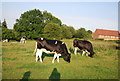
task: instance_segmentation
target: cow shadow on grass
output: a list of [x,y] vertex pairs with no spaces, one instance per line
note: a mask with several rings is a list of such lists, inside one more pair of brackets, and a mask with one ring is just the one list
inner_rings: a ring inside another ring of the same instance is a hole
[[[74,49],[73,48],[69,48],[70,53],[73,54],[74,54]],[[83,52],[83,51],[78,49],[77,52],[78,54],[82,54]]]
[[60,74],[57,69],[58,68],[54,68],[50,76],[49,75],[49,80],[52,81],[60,81]]
[[29,78],[31,73],[32,72],[29,71],[25,72],[21,80],[19,81],[28,81]]

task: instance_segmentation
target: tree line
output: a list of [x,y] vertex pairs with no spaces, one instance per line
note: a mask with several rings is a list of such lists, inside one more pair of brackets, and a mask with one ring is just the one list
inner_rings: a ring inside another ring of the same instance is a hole
[[4,20],[1,24],[0,26],[2,29],[2,39],[19,40],[21,36],[27,36],[28,39],[34,39],[42,37],[44,38],[55,39],[61,39],[65,38],[67,39],[76,38],[89,39],[93,37],[91,37],[92,31],[90,30],[87,31],[85,28],[82,28],[75,30],[74,27],[65,25],[66,24],[62,24],[61,20],[54,16],[50,13],[46,11],[41,11],[38,9],[34,9],[32,10],[27,11],[22,14],[21,15],[19,19],[16,19],[16,23],[14,25],[13,29],[8,29],[7,27],[7,23],[5,19]]

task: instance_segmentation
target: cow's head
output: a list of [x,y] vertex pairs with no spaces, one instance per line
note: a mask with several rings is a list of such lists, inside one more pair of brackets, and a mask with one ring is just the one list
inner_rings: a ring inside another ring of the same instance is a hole
[[92,56],[96,53],[95,52],[91,52],[91,54],[87,56],[92,57],[94,57]]
[[64,60],[68,62],[69,64],[70,62],[71,54],[70,56],[69,52],[64,58]]
[[78,40],[76,38],[73,42],[73,46],[76,47],[77,47],[78,43]]

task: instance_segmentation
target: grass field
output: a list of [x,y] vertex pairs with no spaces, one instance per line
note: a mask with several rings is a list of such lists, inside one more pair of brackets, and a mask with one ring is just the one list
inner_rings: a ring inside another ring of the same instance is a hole
[[35,46],[35,41],[28,40],[26,44],[21,44],[18,42],[13,41],[13,42],[6,43],[2,43],[2,69],[3,67],[2,78],[5,79],[53,79],[51,78],[58,79],[118,79],[118,57],[117,55],[118,51],[116,48],[117,44],[115,42],[111,41],[91,41],[93,45],[94,49],[94,50],[96,53],[93,59],[86,56],[81,56],[81,52],[79,51],[76,56],[73,53],[73,48],[72,44],[73,40],[71,39],[67,40],[67,39],[65,40],[61,40],[65,42],[69,51],[70,53],[71,51],[71,63],[68,63],[61,58],[60,57],[60,62],[59,64],[56,60],[54,64],[52,64],[52,59],[53,59],[52,55],[46,55],[43,61],[43,63],[37,62],[35,62],[35,57],[33,53]]

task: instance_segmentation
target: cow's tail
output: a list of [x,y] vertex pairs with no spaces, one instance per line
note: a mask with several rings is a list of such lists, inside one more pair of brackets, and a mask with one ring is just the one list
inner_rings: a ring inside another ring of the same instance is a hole
[[36,41],[35,49],[33,54],[36,54],[37,50],[37,43]]

